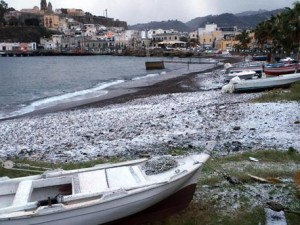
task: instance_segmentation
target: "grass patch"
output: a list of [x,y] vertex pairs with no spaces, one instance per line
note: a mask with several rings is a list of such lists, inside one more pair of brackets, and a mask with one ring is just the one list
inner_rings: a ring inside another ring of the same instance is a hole
[[211,204],[205,203],[198,203],[192,202],[188,208],[181,212],[177,214],[158,222],[150,223],[147,225],[230,225],[237,224],[242,225],[265,224],[265,219],[264,210],[261,208],[256,208],[250,211],[246,210],[236,212],[231,215],[224,215],[219,213]]
[[173,149],[169,150],[167,154],[174,155],[172,156],[180,155],[184,155],[188,153],[189,153],[189,149],[181,148],[175,148],[177,149]]
[[252,152],[246,152],[239,154],[220,158],[214,159],[217,160],[221,165],[222,163],[233,162],[249,160],[249,157],[253,157],[259,159],[260,162],[268,162],[285,163],[292,162],[296,163],[300,163],[300,154],[292,147],[291,147],[286,151],[267,150],[263,150]]
[[[204,166],[202,170],[204,174],[200,179],[201,184],[210,185],[215,185],[225,180],[223,174],[233,176],[237,178],[244,183],[251,183],[255,182],[248,174],[266,178],[293,178],[295,175],[295,171],[282,169],[281,166],[276,166],[278,164],[283,164],[287,165],[291,163],[300,164],[300,154],[292,148],[288,148],[290,149],[286,151],[264,150],[253,152],[246,152],[239,154],[230,156],[211,159]],[[244,162],[250,162],[248,157],[253,157],[260,160],[258,162],[254,162],[247,166]],[[264,163],[274,164],[275,166],[268,168],[264,167],[261,168],[258,166]],[[233,165],[230,167],[227,165],[229,164]]]
[[284,101],[300,101],[300,82],[295,82],[297,83],[292,84],[290,88],[288,89],[275,89],[267,92],[260,97],[254,100],[254,102],[258,102],[261,103],[265,102]]
[[[200,192],[205,185],[220,187],[215,190],[225,193],[235,193],[235,189],[244,190],[243,185],[233,186],[224,184],[225,179],[210,167],[214,166],[217,170],[225,168],[229,174],[236,177],[245,184],[253,184],[256,182],[246,175],[249,173],[262,177],[286,177],[293,178],[294,174],[290,171],[285,171],[280,168],[272,169],[258,168],[254,165],[265,163],[269,163],[281,165],[289,165],[292,163],[300,164],[300,154],[292,146],[286,151],[264,150],[253,152],[245,152],[240,154],[210,159],[208,163],[202,169],[203,174],[200,178],[198,187]],[[228,225],[237,224],[242,225],[265,224],[265,214],[263,206],[258,206],[254,208],[249,207],[251,198],[246,195],[241,195],[236,197],[233,201],[237,200],[244,205],[230,213],[227,213],[219,210],[222,202],[222,198],[211,198],[210,196],[191,202],[188,208],[174,215],[153,223],[147,225]],[[101,159],[87,162],[62,164],[55,164],[15,159],[14,162],[19,163],[28,164],[39,167],[69,169],[84,168],[94,166],[98,164],[113,162],[121,162],[118,158],[107,160]],[[17,177],[35,174],[34,173],[19,171],[7,170],[0,167],[0,176]],[[295,225],[299,223],[299,215],[291,214],[286,213],[288,224]],[[259,158],[259,162],[254,162],[241,168],[235,167],[229,169],[228,165],[242,165],[245,161],[249,161],[249,157]],[[269,195],[275,195],[285,190],[293,192],[290,185],[286,187],[280,187],[276,189],[270,189]],[[292,208],[300,212],[300,203],[296,196],[295,201],[289,204],[293,206]],[[188,151],[184,149],[174,149],[168,153],[179,155],[184,154]]]

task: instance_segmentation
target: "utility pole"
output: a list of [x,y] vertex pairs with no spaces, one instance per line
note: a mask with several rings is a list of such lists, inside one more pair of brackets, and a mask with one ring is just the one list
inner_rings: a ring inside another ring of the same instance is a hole
[[148,40],[148,29],[145,30],[146,42],[146,57],[149,57],[150,55],[149,45]]

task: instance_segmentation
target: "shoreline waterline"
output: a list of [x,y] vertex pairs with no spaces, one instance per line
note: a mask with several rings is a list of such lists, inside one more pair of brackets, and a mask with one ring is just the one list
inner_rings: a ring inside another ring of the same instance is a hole
[[[18,118],[25,116],[28,116],[56,112],[70,109],[78,107],[83,107],[103,101],[108,101],[128,95],[133,95],[143,89],[165,82],[173,82],[172,79],[178,79],[179,77],[190,76],[211,71],[221,67],[220,65],[210,64],[205,65],[201,64],[202,65],[193,65],[193,67],[186,67],[183,69],[168,71],[158,71],[141,77],[137,77],[130,80],[118,80],[100,84],[100,88],[96,87],[86,90],[78,91],[78,93],[70,93],[60,96],[55,96],[35,101],[11,113],[10,115],[1,117],[0,121]],[[89,95],[80,95],[80,93],[91,93],[93,89],[98,91]]]

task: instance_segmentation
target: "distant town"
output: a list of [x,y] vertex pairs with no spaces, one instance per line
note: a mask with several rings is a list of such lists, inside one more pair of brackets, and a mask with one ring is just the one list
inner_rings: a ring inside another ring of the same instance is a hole
[[[107,17],[107,13],[103,16],[95,16],[81,9],[67,8],[54,9],[53,5],[45,0],[40,0],[40,7],[36,6],[30,9],[20,9],[20,11],[10,8],[2,1],[2,8],[6,9],[1,22],[2,27],[34,26],[41,27],[51,31],[51,35],[44,36],[40,37],[38,41],[27,42],[25,43],[19,40],[6,39],[0,38],[0,51],[3,56],[15,54],[24,55],[39,52],[51,54],[106,54],[115,53],[122,54],[129,51],[136,52],[140,55],[152,55],[155,49],[172,50],[176,50],[194,54],[200,52],[217,52],[222,53],[240,50],[245,44],[241,42],[240,36],[242,32],[237,26],[221,27],[214,23],[206,24],[205,27],[200,27],[196,30],[192,32],[180,32],[172,29],[168,30],[160,29],[129,30],[126,22]],[[247,31],[248,38],[247,45],[247,49],[258,49],[259,45],[253,32]]]

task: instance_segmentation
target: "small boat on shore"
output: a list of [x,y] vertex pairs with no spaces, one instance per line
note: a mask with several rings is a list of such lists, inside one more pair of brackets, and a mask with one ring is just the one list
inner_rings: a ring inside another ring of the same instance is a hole
[[264,68],[264,73],[267,75],[272,76],[276,76],[280,75],[296,73],[299,72],[300,68],[300,65],[297,63],[290,63],[278,62],[280,63],[269,64],[265,65]]
[[163,69],[165,68],[164,63],[164,61],[148,61],[146,62],[145,63],[146,69],[148,70],[159,69]]
[[268,57],[266,56],[268,55],[256,55],[252,57],[253,61],[266,61]]
[[136,214],[139,221],[154,219],[155,215],[185,208],[192,199],[202,166],[210,158],[207,153],[187,156],[163,156],[136,160],[114,164],[98,165],[94,167],[67,171],[63,170],[53,171],[48,171],[40,175],[9,179],[5,178],[0,179],[0,225],[7,225],[47,225],[86,225],[113,224],[122,221],[118,224],[135,224],[133,219]]
[[242,80],[237,77],[233,78],[229,83],[229,84],[225,85],[222,87],[222,91],[226,93],[241,92],[248,92],[261,91],[263,90],[277,88],[286,87],[298,81],[300,81],[300,73],[296,73],[296,74],[283,75],[271,77],[247,80]]
[[244,71],[236,72],[232,72],[228,74],[225,74],[224,79],[225,77],[225,81],[228,82],[233,78],[235,77],[239,77],[241,79],[252,79],[256,74],[256,72],[251,70],[242,70]]
[[263,71],[263,63],[261,62],[243,62],[232,65],[228,63],[224,65],[226,70],[225,69],[225,74],[228,74],[238,72],[247,71],[252,70],[250,71],[255,71],[257,75],[261,75]]

